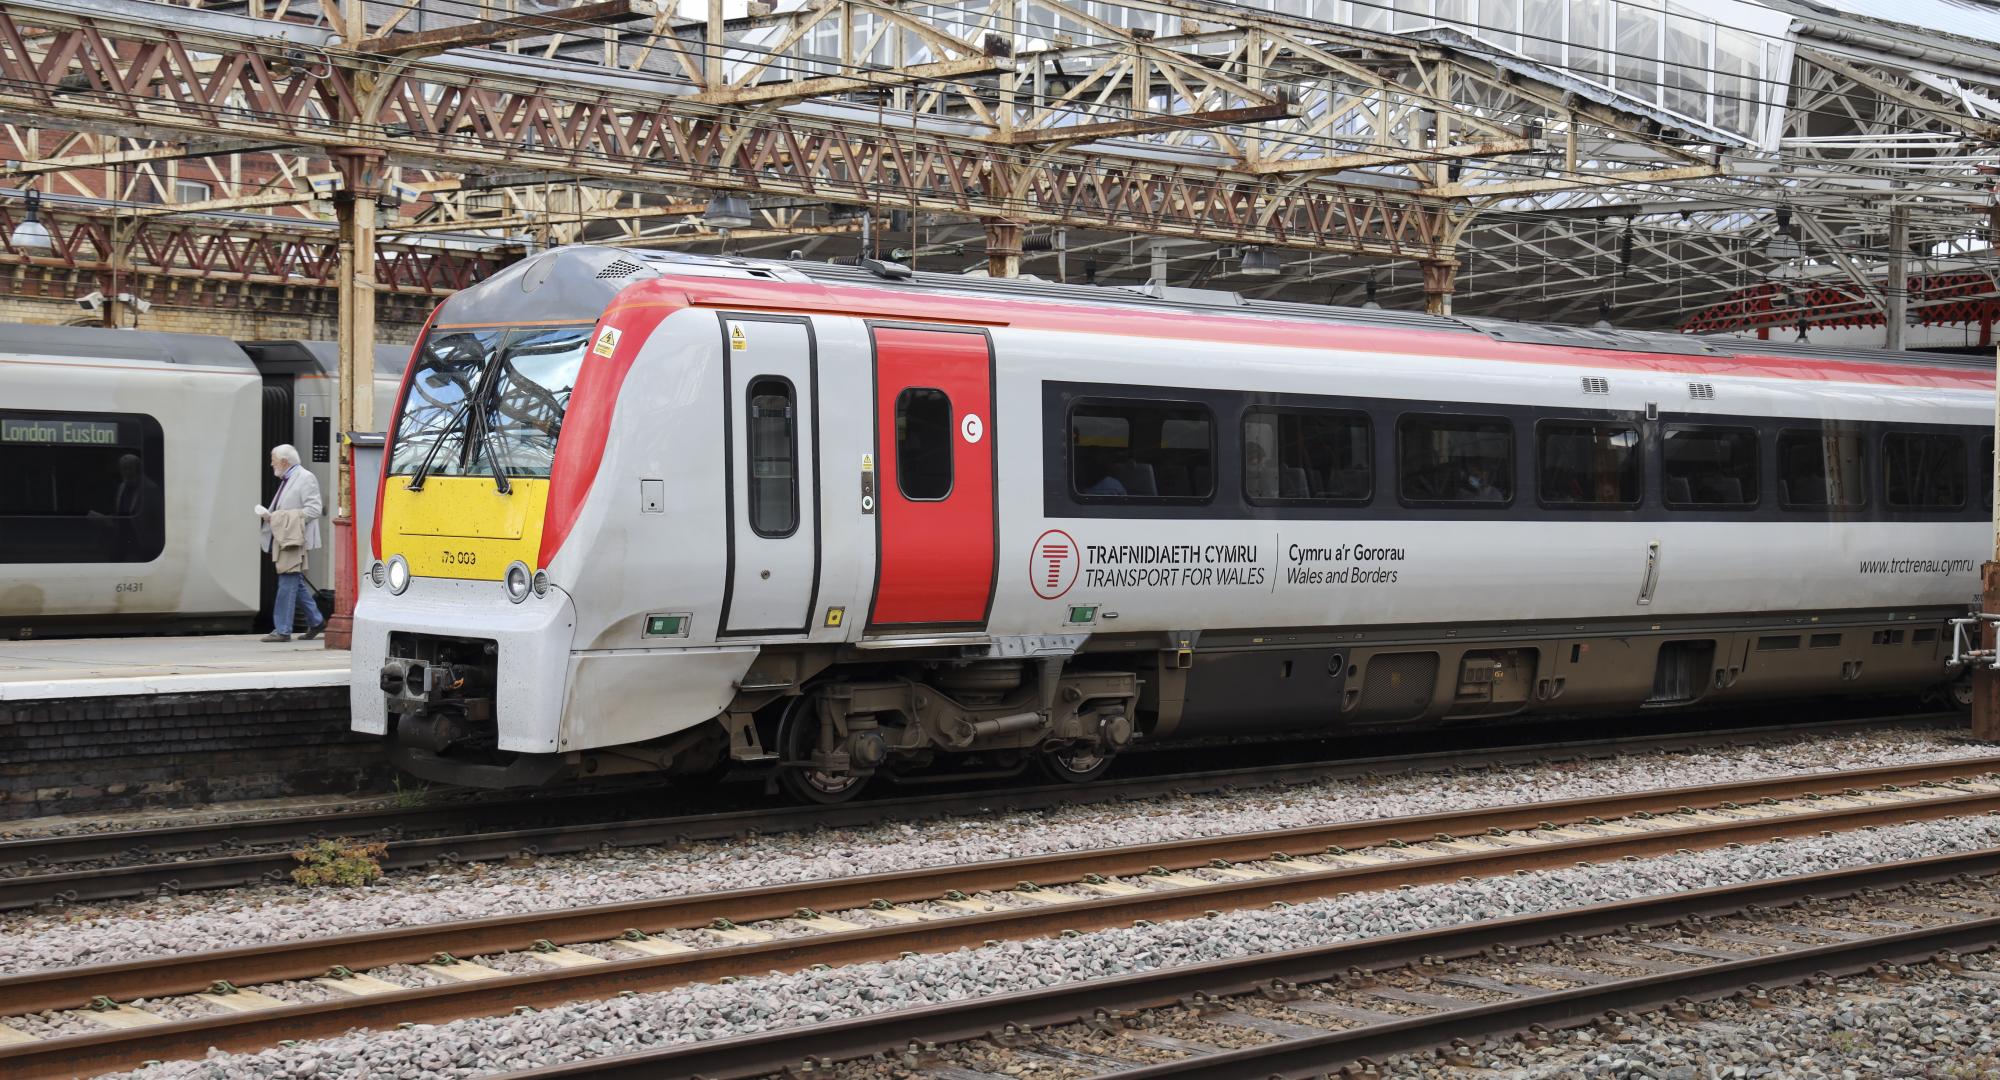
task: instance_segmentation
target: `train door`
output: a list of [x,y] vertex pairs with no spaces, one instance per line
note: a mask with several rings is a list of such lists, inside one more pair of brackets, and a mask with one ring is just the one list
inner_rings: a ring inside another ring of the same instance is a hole
[[819,509],[816,347],[809,322],[802,318],[724,315],[721,319],[724,363],[729,555],[722,616],[724,635],[773,635],[805,633],[816,600],[819,572]]
[[[269,449],[293,438],[293,407],[294,375],[263,375],[262,438],[254,456],[247,462],[237,463],[234,467],[255,468],[260,476],[260,504],[269,505],[275,497],[280,481],[272,475],[269,465]],[[259,608],[253,625],[258,631],[271,628],[277,585],[277,578],[274,565],[268,556],[259,550]],[[258,522],[249,518],[245,529],[254,530]]]
[[875,357],[878,563],[870,626],[983,628],[990,608],[996,563],[996,492],[994,456],[993,367],[990,342],[983,332],[872,326]]

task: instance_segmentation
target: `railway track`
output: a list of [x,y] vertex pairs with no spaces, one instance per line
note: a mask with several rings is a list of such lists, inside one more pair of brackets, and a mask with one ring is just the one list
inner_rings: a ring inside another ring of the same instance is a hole
[[[0,978],[0,1017],[62,1010],[102,1031],[41,1040],[18,1034],[0,1048],[0,1073],[21,1080],[107,1071],[143,1062],[336,1034],[349,1028],[426,1023],[782,970],[892,958],[907,950],[934,951],[1079,931],[1435,882],[1936,818],[2000,812],[2000,756],[1941,763],[1799,776],[1085,851],[409,928]],[[211,1015],[171,1021],[118,1002],[179,997]],[[364,973],[395,964],[424,964],[438,985],[408,988]],[[257,990],[290,981],[307,982],[322,999],[292,1003]],[[503,954],[526,954],[537,970],[510,973],[478,961]]]
[[[619,1080],[681,1075],[726,1080],[781,1074],[839,1077],[838,1062],[887,1059],[957,1080],[992,1078],[1011,1062],[1066,1063],[1127,1080],[1186,1077],[1222,1080],[1327,1075],[1377,1076],[1372,1063],[1401,1054],[1440,1050],[1450,1064],[1482,1067],[1472,1041],[1521,1033],[1532,1043],[1561,1028],[1600,1023],[1616,1029],[1632,1014],[1661,1009],[1694,1021],[1693,1002],[1744,992],[1767,1001],[1767,989],[1921,961],[1956,966],[1961,955],[2000,947],[2000,848],[1560,911],[1097,980],[524,1071],[513,1075],[538,1080]],[[1200,1036],[1216,1032],[1236,1041],[1248,1031],[1255,1044],[1229,1050]]]
[[784,807],[606,820],[602,794],[350,812],[0,841],[0,911],[239,886],[262,881],[283,881],[296,865],[289,849],[322,837],[387,838],[383,869],[400,870],[447,864],[505,860],[618,847],[646,846],[931,818],[951,814],[1118,802],[1177,794],[1288,786],[1383,773],[1439,773],[1651,752],[1767,745],[1889,727],[1949,727],[1964,723],[1956,713],[1935,713],[1634,737],[1592,739],[1152,776],[1095,783],[947,793],[873,800],[835,807]]

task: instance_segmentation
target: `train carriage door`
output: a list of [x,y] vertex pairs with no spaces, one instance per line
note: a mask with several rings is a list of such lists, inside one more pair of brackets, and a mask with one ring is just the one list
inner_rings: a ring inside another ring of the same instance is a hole
[[872,326],[875,357],[878,563],[870,626],[983,628],[989,611],[996,564],[996,492],[994,459],[993,366],[989,340],[983,332]]
[[727,450],[729,559],[722,615],[723,633],[731,635],[803,634],[807,630],[818,587],[819,515],[817,392],[815,343],[807,320],[789,317],[722,315]]

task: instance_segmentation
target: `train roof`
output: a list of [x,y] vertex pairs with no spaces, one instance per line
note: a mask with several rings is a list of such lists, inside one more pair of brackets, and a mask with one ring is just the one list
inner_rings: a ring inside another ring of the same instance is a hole
[[929,273],[871,260],[856,264],[767,260],[580,245],[554,249],[516,264],[443,302],[436,320],[439,326],[504,325],[549,319],[594,318],[626,285],[655,276],[706,277],[766,286],[785,283],[878,291],[904,302],[920,297],[955,296],[988,301],[1029,300],[1104,309],[1292,321],[1373,331],[1460,335],[1504,346],[1528,345],[1629,354],[1652,354],[1668,364],[1679,357],[1701,366],[1761,359],[1958,369],[1968,376],[1995,369],[1993,357],[1864,349],[1597,327],[1586,327],[1253,299],[1233,292],[1157,285],[1084,285],[1053,282],[1031,277],[1004,279]]
[[0,352],[55,357],[73,357],[147,363],[195,365],[213,368],[237,368],[248,374],[256,373],[255,364],[235,342],[220,336],[156,332],[112,328],[23,324],[0,324]]
[[[246,374],[334,374],[337,370],[337,346],[334,342],[289,340],[237,341],[222,336],[99,327],[0,323],[0,353],[187,365],[240,370]],[[408,360],[411,348],[406,345],[377,345],[373,354],[378,378],[399,378]]]
[[[273,340],[241,342],[242,347],[267,374],[335,374],[338,369],[338,343],[326,341]],[[410,346],[379,344],[374,347],[374,368],[377,377],[399,379],[408,362],[411,352]]]

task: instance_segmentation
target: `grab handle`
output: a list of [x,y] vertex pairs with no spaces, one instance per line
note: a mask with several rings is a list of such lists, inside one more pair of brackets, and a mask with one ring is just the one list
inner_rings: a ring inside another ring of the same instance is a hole
[[1656,540],[1649,543],[1642,586],[1637,599],[1637,604],[1642,606],[1650,605],[1658,580],[1660,552],[1660,542]]

